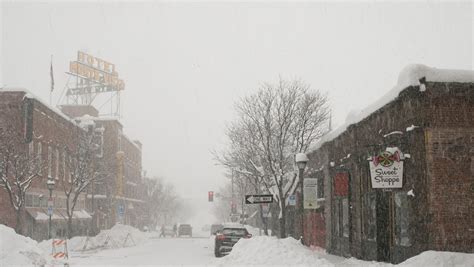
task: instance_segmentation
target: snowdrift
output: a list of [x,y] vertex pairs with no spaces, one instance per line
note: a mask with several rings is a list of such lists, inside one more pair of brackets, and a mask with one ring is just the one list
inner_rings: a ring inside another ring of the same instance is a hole
[[304,246],[297,240],[293,238],[278,239],[274,237],[262,236],[257,236],[249,239],[241,239],[233,248],[232,252],[228,255],[222,258],[216,260],[215,264],[220,266],[237,265],[264,265],[268,266],[283,265],[287,266],[291,265],[318,266],[334,265],[332,263],[316,254],[308,248]]
[[74,237],[68,241],[69,249],[73,251],[83,251],[100,249],[105,248],[118,248],[134,246],[141,243],[145,242],[147,238],[146,234],[131,226],[119,224],[117,224],[108,230],[102,230],[97,236],[91,237]]
[[399,264],[399,266],[423,266],[430,267],[459,266],[474,266],[474,254],[470,253],[447,252],[443,251],[426,251],[418,255],[408,259],[405,261]]
[[0,224],[0,266],[25,265],[43,265],[47,263],[47,256],[44,251],[39,248],[37,242],[28,237],[23,236],[18,234],[11,228],[4,225]]

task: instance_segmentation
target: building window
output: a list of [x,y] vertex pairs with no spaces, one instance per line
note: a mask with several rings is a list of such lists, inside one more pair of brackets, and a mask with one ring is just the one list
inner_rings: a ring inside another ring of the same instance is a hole
[[346,198],[342,199],[342,225],[343,229],[342,229],[344,238],[345,237],[349,237],[349,205],[348,200],[349,199]]
[[48,200],[47,198],[41,195],[41,197],[39,197],[40,207],[47,208],[47,204]]
[[32,207],[40,207],[40,200],[38,195],[32,195]]
[[118,142],[118,151],[122,151],[122,131],[120,130],[119,129],[117,138]]
[[38,174],[41,175],[42,175],[42,170],[43,168],[42,163],[43,165],[42,158],[42,143],[40,142],[38,142],[37,154],[38,166],[39,169]]
[[395,213],[395,226],[396,244],[402,246],[410,246],[411,242],[408,230],[409,228],[409,214],[410,209],[406,192],[397,192],[395,195],[395,204],[396,208]]
[[66,181],[66,149],[63,150],[62,161],[62,169],[63,181]]
[[56,180],[59,180],[59,164],[60,160],[59,151],[57,147],[55,150],[55,176]]
[[26,194],[25,199],[25,207],[32,207],[33,205],[33,196],[30,194]]
[[48,146],[48,153],[47,151],[48,155],[48,178],[51,177],[52,177],[52,150],[51,146]]
[[374,241],[376,240],[376,197],[375,192],[374,192],[366,194],[366,203],[365,207],[366,213],[366,230],[365,232],[367,240]]
[[31,141],[28,146],[28,154],[30,158],[33,158],[34,156],[34,143],[35,142]]

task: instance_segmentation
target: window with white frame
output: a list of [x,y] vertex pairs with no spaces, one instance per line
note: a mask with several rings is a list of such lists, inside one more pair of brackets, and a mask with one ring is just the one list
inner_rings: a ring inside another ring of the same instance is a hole
[[66,181],[66,174],[67,176],[66,171],[66,149],[63,150],[62,161],[63,177],[63,181]]
[[39,172],[38,172],[41,176],[42,174],[43,165],[42,156],[42,143],[40,142],[38,142],[37,154],[37,158],[38,162]]
[[55,179],[58,180],[59,180],[59,165],[60,159],[59,150],[57,147],[55,150]]
[[52,150],[51,146],[48,146],[48,152],[47,150],[48,156],[48,177],[52,177]]
[[34,141],[31,141],[28,146],[28,154],[29,158],[34,158]]

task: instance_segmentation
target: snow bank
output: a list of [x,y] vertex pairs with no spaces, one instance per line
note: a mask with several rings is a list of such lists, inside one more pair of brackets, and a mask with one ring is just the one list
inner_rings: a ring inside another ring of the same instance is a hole
[[0,225],[0,265],[4,266],[21,265],[43,265],[47,263],[47,256],[44,251],[39,248],[37,242],[27,237],[17,234],[13,229],[1,224]]
[[420,80],[424,78],[425,82],[451,82],[474,83],[474,71],[470,70],[462,70],[440,69],[428,67],[420,64],[407,65],[401,72],[400,72],[396,86],[387,92],[384,96],[361,111],[352,111],[347,115],[345,123],[341,126],[335,129],[321,138],[319,142],[310,148],[310,152],[318,149],[325,143],[330,141],[336,138],[346,130],[351,125],[359,122],[398,97],[399,93],[406,88],[410,86],[420,86],[420,90],[422,90]]
[[[142,243],[148,240],[148,235],[131,226],[119,224],[117,224],[109,230],[103,230],[96,236],[91,237],[83,236],[77,236],[68,240],[68,247],[69,251],[86,251],[113,248],[120,248],[134,246]],[[51,251],[52,240],[44,240],[39,245],[44,251]]]
[[399,266],[428,266],[433,267],[454,266],[474,266],[474,254],[470,253],[447,252],[441,251],[426,251],[418,255],[408,259],[405,261],[399,264]]
[[249,239],[241,239],[233,248],[230,254],[222,258],[217,259],[215,263],[217,265],[223,266],[236,265],[261,265],[272,266],[279,265],[292,266],[296,265],[315,266],[322,266],[333,265],[332,263],[322,258],[308,248],[302,245],[299,241],[292,238],[278,239],[274,237],[261,236],[257,236]]
[[131,226],[121,224],[117,224],[109,230],[102,230],[97,236],[91,237],[76,237],[71,239],[69,248],[73,251],[92,250],[104,248],[117,248],[133,246],[137,245],[144,242],[148,239],[147,234]]

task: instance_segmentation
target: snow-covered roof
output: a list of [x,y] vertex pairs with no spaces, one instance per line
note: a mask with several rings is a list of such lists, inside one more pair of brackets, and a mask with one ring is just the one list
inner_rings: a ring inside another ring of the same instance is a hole
[[358,123],[371,114],[397,98],[400,92],[410,86],[421,86],[420,80],[424,78],[426,82],[449,82],[470,83],[474,83],[474,70],[464,70],[442,69],[434,68],[419,64],[415,64],[404,67],[399,75],[397,84],[381,98],[364,109],[360,111],[352,111],[347,115],[345,123],[322,137],[318,143],[311,147],[309,153],[321,147],[324,143],[328,142],[336,138],[346,130],[350,125]]
[[25,88],[7,87],[2,87],[4,88],[0,88],[0,92],[21,92],[25,93],[25,97],[27,98],[34,99],[42,104],[63,118],[67,121],[72,123],[77,126],[79,126],[76,122],[63,113],[62,111],[55,107],[50,105],[42,100],[42,99],[38,97]]
[[88,126],[94,126],[95,124],[94,119],[96,118],[87,114],[86,114],[81,117],[74,118],[76,119],[74,120],[78,121],[80,126],[87,129]]

